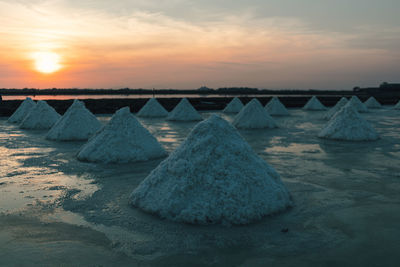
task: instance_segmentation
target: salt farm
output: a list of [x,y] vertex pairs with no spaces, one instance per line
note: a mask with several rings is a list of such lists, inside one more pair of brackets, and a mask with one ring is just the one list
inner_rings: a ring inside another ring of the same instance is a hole
[[12,117],[0,117],[0,266],[398,266],[400,246],[400,115],[399,106],[380,105],[374,98],[365,104],[355,97],[341,100],[335,107],[325,107],[313,97],[305,108],[287,108],[275,97],[265,108],[256,100],[243,104],[237,98],[223,111],[197,111],[184,99],[176,110],[169,114],[156,100],[150,100],[141,113],[130,113],[129,108],[122,108],[114,114],[94,115],[76,100],[65,114],[59,114],[43,101],[26,100]]

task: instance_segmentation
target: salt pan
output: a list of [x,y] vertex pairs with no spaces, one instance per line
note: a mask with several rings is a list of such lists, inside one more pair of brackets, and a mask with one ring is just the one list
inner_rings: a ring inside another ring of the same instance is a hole
[[337,104],[328,111],[326,113],[324,116],[324,119],[329,120],[343,107],[348,103],[348,100],[344,97],[343,97],[336,103]]
[[22,121],[25,117],[36,104],[30,97],[27,97],[20,105],[16,111],[12,114],[8,120],[9,123],[21,123]]
[[350,101],[355,109],[359,112],[364,112],[362,113],[368,112],[368,108],[366,107],[364,103],[363,104],[357,96],[352,96],[350,100]]
[[137,116],[142,117],[165,117],[168,115],[168,111],[158,102],[156,98],[150,98],[146,103],[141,109],[138,113]]
[[364,103],[367,108],[377,109],[382,108],[382,105],[372,96]]
[[40,130],[49,129],[57,122],[61,115],[56,112],[54,108],[48,105],[46,101],[38,101],[35,107],[33,107],[20,124],[20,128],[25,129],[36,129]]
[[246,104],[240,112],[235,117],[232,123],[235,127],[243,129],[251,129],[272,128],[276,128],[278,127],[276,123],[273,118],[269,115],[267,111],[261,104],[258,100],[254,98],[250,102]]
[[268,103],[265,107],[270,115],[275,116],[285,116],[289,115],[289,113],[285,106],[283,105],[277,97],[273,97]]
[[316,96],[313,96],[306,104],[303,108],[304,110],[317,111],[326,110],[326,107],[320,102]]
[[167,118],[167,120],[176,121],[195,121],[202,120],[201,116],[194,108],[186,98],[183,98],[179,103],[169,114]]
[[225,113],[236,113],[240,112],[240,111],[243,107],[244,106],[240,99],[238,97],[234,97],[231,102],[227,105],[223,111]]

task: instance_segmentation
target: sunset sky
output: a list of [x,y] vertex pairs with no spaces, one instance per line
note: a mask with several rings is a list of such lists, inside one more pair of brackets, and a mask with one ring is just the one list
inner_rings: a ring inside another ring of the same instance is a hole
[[264,0],[231,1],[213,0],[192,1],[186,0],[68,0],[0,0],[0,88],[21,88],[25,87],[48,88],[54,87],[103,88],[197,88],[203,85],[215,88],[229,86],[244,86],[276,89],[285,88],[350,89],[354,86],[374,86],[384,81],[400,83],[400,0],[279,0],[274,1]]

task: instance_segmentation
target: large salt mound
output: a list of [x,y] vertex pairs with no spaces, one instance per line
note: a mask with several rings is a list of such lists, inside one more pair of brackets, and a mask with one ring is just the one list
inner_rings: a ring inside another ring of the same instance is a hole
[[357,96],[352,96],[350,100],[350,101],[355,109],[359,112],[368,112],[368,108],[364,105]]
[[343,107],[348,103],[348,100],[344,97],[343,97],[336,103],[337,104],[328,111],[326,113],[324,116],[324,119],[329,120]]
[[130,202],[133,206],[138,207],[147,212],[154,213],[164,218],[174,221],[197,224],[245,224],[258,220],[264,216],[285,210],[291,204],[290,195],[282,182],[278,173],[256,154],[248,144],[229,123],[216,115],[212,115],[210,118],[196,125],[187,138],[170,156],[159,164],[130,195]]
[[306,104],[303,108],[304,110],[317,111],[326,110],[326,107],[320,102],[316,96],[313,96]]
[[243,107],[244,106],[240,99],[238,97],[234,97],[231,102],[227,105],[223,111],[225,113],[239,113],[240,111]]
[[46,101],[38,101],[35,107],[31,109],[29,113],[25,117],[21,123],[19,128],[26,129],[41,129],[39,130],[49,129],[57,122],[61,115],[56,112],[54,108],[48,105]]
[[53,126],[47,134],[46,138],[52,140],[59,140],[63,141],[76,140],[87,140],[103,126],[94,115],[85,107],[84,103],[78,100],[74,100],[73,104],[71,105],[65,113]]
[[151,133],[141,125],[139,121],[131,114],[128,107],[125,107],[117,111],[113,116],[107,125],[106,125],[91,138],[80,150],[77,155],[78,159],[84,161],[110,163],[119,163],[145,161],[151,159],[159,158],[165,156],[166,152]]
[[400,110],[400,101],[395,105],[394,109],[399,110]]
[[22,121],[25,117],[30,111],[30,110],[36,106],[36,103],[29,97],[27,97],[20,105],[14,113],[9,117],[8,122],[11,123],[21,123]]
[[169,114],[167,118],[167,120],[176,121],[195,121],[202,120],[201,116],[194,108],[186,98],[183,98],[179,103]]
[[141,109],[138,113],[137,116],[142,117],[165,117],[168,115],[168,111],[155,99],[157,98],[150,98],[146,103]]
[[322,138],[342,140],[357,141],[377,140],[379,136],[372,126],[363,118],[360,115],[352,105],[349,101],[340,111],[336,113],[324,128],[319,134],[318,136]]
[[277,97],[273,97],[267,104],[265,107],[269,114],[273,116],[285,116],[289,115],[289,113],[286,108],[280,101]]
[[367,108],[377,109],[382,108],[382,105],[372,96],[364,103]]
[[235,117],[232,123],[235,127],[243,129],[251,129],[272,128],[277,128],[277,125],[273,118],[269,115],[267,111],[261,104],[258,100],[254,98],[242,108],[242,110]]

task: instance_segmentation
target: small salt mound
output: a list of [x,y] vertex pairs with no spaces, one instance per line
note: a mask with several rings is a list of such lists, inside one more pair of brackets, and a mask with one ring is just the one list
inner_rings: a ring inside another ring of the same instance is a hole
[[400,101],[395,105],[394,109],[399,110],[400,110]]
[[152,98],[147,101],[147,102],[141,109],[138,113],[137,116],[142,117],[165,117],[168,115],[168,111],[155,99],[157,98]]
[[241,109],[242,109],[244,105],[243,104],[239,98],[235,97],[236,98],[233,98],[231,102],[227,105],[223,111],[225,113],[239,113]]
[[364,105],[357,96],[352,96],[350,100],[350,101],[355,109],[359,112],[368,112],[368,108]]
[[344,106],[348,103],[348,100],[344,97],[343,97],[336,103],[337,104],[328,111],[326,113],[324,116],[324,119],[329,120]]
[[11,123],[21,123],[22,121],[25,117],[30,111],[30,110],[36,106],[36,103],[29,97],[27,97],[20,105],[14,113],[9,117],[8,122]]
[[132,193],[130,197],[130,203],[134,206],[142,209],[147,212],[156,214],[163,218],[175,221],[196,224],[247,224],[268,215],[282,211],[291,205],[290,195],[282,182],[278,173],[254,152],[248,144],[229,123],[216,115],[212,115],[209,119],[197,124],[182,144],[153,170]]
[[20,125],[20,128],[25,129],[41,129],[39,130],[49,129],[57,122],[61,115],[56,112],[54,108],[48,105],[46,101],[38,101],[35,107],[30,110],[30,111],[23,120]]
[[107,125],[106,125],[91,138],[80,150],[77,156],[79,160],[92,162],[115,163],[120,163],[144,161],[161,157],[166,156],[166,152],[151,133],[141,125],[139,121],[131,114],[128,107],[126,107],[117,111],[113,116]]
[[382,105],[372,96],[364,103],[367,108],[377,109],[382,108]]
[[342,140],[357,141],[377,140],[379,136],[372,126],[363,118],[360,115],[352,105],[349,101],[340,111],[336,113],[324,128],[319,134],[318,136],[322,138]]
[[265,107],[269,114],[273,116],[285,116],[289,115],[289,113],[286,108],[280,101],[277,97],[273,97],[268,103]]
[[71,105],[65,113],[54,125],[47,134],[46,138],[50,140],[58,140],[62,141],[77,140],[87,140],[103,126],[94,115],[85,107],[84,103],[78,100],[74,100],[73,104]]
[[176,121],[195,121],[202,120],[201,116],[194,108],[186,98],[183,98],[179,103],[169,114],[167,118],[167,120]]
[[303,108],[305,110],[315,111],[326,110],[326,107],[320,102],[316,96],[313,96],[306,104]]
[[277,128],[277,125],[273,118],[269,115],[267,111],[261,104],[258,100],[254,98],[250,102],[246,104],[240,112],[235,117],[232,123],[235,127],[243,129],[251,129],[272,128]]

